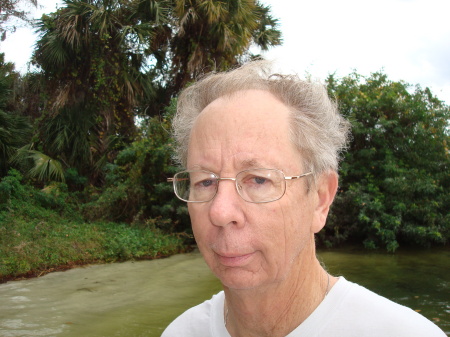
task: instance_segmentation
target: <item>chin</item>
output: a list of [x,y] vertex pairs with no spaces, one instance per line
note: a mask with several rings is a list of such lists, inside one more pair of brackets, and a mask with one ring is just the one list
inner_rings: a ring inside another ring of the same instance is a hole
[[268,280],[263,278],[262,276],[257,273],[251,272],[246,270],[242,270],[229,268],[225,268],[225,270],[213,271],[216,276],[220,281],[225,288],[237,290],[244,290],[255,289],[268,283]]

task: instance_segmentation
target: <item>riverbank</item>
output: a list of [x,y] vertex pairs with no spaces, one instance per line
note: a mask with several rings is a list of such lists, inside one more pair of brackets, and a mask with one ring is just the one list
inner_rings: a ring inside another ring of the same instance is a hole
[[168,256],[185,251],[186,234],[170,234],[160,228],[166,228],[169,220],[161,219],[150,219],[133,222],[129,224],[98,220],[90,222],[86,221],[82,211],[84,207],[75,193],[69,193],[62,188],[40,190],[30,185],[22,184],[20,174],[14,173],[0,180],[0,284],[10,280],[44,275],[53,271],[70,269],[76,266],[88,264],[132,260],[153,259]]
[[59,218],[39,218],[32,220],[18,216],[0,226],[0,283],[12,280],[40,276],[55,271],[69,269],[80,265],[130,260],[154,259],[168,256],[185,251],[183,236],[164,234],[156,228],[140,227],[108,222],[86,223]]
[[118,223],[104,221],[86,222],[78,211],[74,202],[61,197],[55,197],[33,189],[18,185],[11,190],[16,194],[0,204],[0,284],[10,280],[37,276],[41,276],[52,271],[69,269],[79,265],[130,260],[153,259],[172,255],[184,251],[184,243],[185,239],[182,235],[168,234],[159,229],[165,220],[155,219],[150,219],[143,223],[130,224]]
[[0,284],[9,280],[40,276],[53,271],[69,269],[80,265],[130,260],[152,259],[169,256],[186,250],[183,244],[184,237],[165,234],[156,228],[131,226],[126,224],[106,222],[89,223],[64,219],[60,217],[40,218],[31,221],[28,217],[11,215],[9,220],[0,225]]

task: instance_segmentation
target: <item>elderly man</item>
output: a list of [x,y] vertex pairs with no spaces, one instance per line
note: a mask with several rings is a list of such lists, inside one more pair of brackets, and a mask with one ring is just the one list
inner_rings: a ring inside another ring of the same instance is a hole
[[209,336],[228,337],[328,336],[332,337],[393,336],[446,336],[438,327],[415,312],[392,302],[340,277],[330,276],[316,258],[314,235],[323,228],[338,185],[338,155],[346,146],[349,124],[338,112],[322,85],[303,81],[294,76],[269,75],[267,63],[259,61],[250,63],[233,71],[210,75],[184,90],[178,101],[178,111],[174,121],[174,132],[178,145],[178,158],[186,170],[178,173],[172,178],[176,195],[187,203],[196,242],[207,264],[223,285],[224,290],[209,300],[187,311],[175,320],[163,333],[163,337]]

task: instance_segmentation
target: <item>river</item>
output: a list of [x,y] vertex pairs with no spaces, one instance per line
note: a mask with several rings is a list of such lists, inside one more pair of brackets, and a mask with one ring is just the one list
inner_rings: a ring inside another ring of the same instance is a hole
[[[115,336],[138,337],[159,337],[171,320],[186,309],[209,298],[221,289],[220,284],[207,268],[199,253],[195,252],[158,260],[95,265],[49,274],[39,278],[10,282],[0,285],[0,337],[20,336],[109,337]],[[347,250],[318,251],[319,258],[333,275],[341,275],[370,289],[418,311],[436,323],[450,336],[450,250],[399,252],[393,255]]]

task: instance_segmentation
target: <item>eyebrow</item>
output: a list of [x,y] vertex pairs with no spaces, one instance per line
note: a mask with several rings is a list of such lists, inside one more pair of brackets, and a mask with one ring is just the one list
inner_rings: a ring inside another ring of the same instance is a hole
[[[266,166],[256,159],[244,159],[240,164],[239,168],[242,170],[244,170],[256,168],[265,168]],[[214,172],[209,169],[201,165],[196,164],[189,168],[190,169],[196,169],[209,171]]]
[[257,168],[263,167],[263,166],[258,160],[254,159],[246,159],[248,160],[243,160],[241,163],[241,167],[242,169]]

